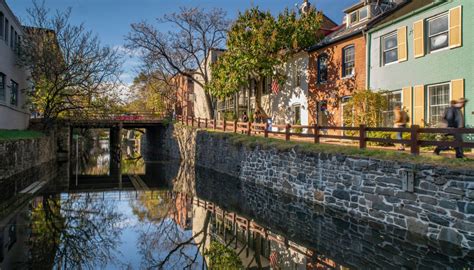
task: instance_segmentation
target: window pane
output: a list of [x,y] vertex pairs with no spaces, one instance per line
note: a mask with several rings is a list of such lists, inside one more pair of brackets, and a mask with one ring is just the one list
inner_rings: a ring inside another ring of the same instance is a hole
[[385,37],[383,38],[384,46],[384,51],[387,50],[398,47],[397,46],[397,36],[395,35],[390,35],[392,36]]
[[384,52],[384,64],[386,64],[398,61],[398,51],[399,50],[396,49],[392,50]]
[[358,12],[353,12],[351,15],[351,23],[357,22],[358,20]]
[[327,81],[327,59],[325,56],[321,56],[319,59],[319,66],[318,71],[319,77],[319,82],[323,82]]
[[448,16],[446,15],[437,18],[429,21],[429,34],[430,36],[435,35],[439,33],[448,31]]
[[442,120],[445,111],[449,106],[449,84],[440,85],[429,87],[429,99],[430,105],[429,109],[430,113],[429,118],[430,123],[429,124],[433,126],[439,124]]
[[436,50],[447,47],[449,44],[448,37],[448,33],[444,33],[430,38],[430,50]]
[[344,56],[343,71],[344,71],[343,75],[344,77],[347,76],[354,75],[355,71],[354,70],[354,47],[344,48]]
[[360,20],[362,20],[366,18],[368,14],[367,9],[367,7],[365,7],[361,9],[360,10],[359,12]]

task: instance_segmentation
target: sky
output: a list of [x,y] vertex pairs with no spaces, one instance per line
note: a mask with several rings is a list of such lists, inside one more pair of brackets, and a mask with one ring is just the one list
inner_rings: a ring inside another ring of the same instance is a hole
[[[155,19],[161,17],[166,14],[178,11],[180,6],[208,8],[218,7],[224,9],[227,13],[230,19],[235,18],[239,12],[254,5],[259,7],[264,10],[269,10],[275,14],[287,7],[293,8],[296,4],[301,4],[304,0],[45,0],[46,6],[53,11],[58,9],[63,10],[69,7],[72,7],[72,23],[76,24],[84,23],[86,27],[96,33],[100,38],[102,43],[114,47],[121,47],[124,43],[124,38],[130,30],[130,24],[142,21],[146,21],[156,23]],[[343,9],[359,1],[357,0],[310,0],[310,3],[318,9],[323,11],[326,15],[337,23],[342,21],[343,13]],[[27,16],[26,9],[32,6],[31,0],[6,0],[7,3],[22,23],[27,24]],[[122,80],[127,84],[132,82],[139,64],[137,58],[126,58]],[[162,28],[163,32],[170,29]]]

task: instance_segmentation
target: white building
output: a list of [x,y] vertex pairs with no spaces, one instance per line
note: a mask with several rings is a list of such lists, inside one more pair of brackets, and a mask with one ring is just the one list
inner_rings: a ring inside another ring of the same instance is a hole
[[23,32],[23,28],[19,21],[8,6],[4,0],[0,0],[0,129],[26,129],[28,126],[30,114],[26,104],[27,99],[24,90],[31,86],[28,82],[28,74],[24,69],[17,67],[17,55],[20,53],[19,46]]
[[307,51],[302,51],[292,56],[284,67],[287,79],[284,85],[280,86],[278,92],[262,97],[262,105],[272,119],[272,123],[277,124],[308,125],[308,73],[307,75],[309,57]]
[[[208,118],[209,114],[209,110],[207,106],[206,101],[205,91],[202,86],[194,82],[193,103],[194,117],[199,118]],[[207,67],[209,80],[211,80],[211,65],[216,62],[218,58],[225,50],[219,49],[210,49],[207,62]],[[203,83],[204,85],[204,78],[199,74],[195,74],[194,79]],[[200,64],[204,66],[204,61]]]

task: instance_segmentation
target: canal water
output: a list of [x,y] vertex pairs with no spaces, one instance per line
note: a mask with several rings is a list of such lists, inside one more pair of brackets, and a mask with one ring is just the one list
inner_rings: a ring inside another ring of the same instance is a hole
[[122,146],[122,161],[117,162],[110,158],[108,141],[97,137],[78,143],[78,156],[67,162],[51,163],[16,176],[3,182],[11,184],[2,186],[0,228],[0,269],[240,269],[423,269],[469,269],[474,267],[474,252],[419,237],[402,230],[374,223],[359,221],[339,212],[324,208],[319,205],[272,192],[264,187],[243,184],[237,179],[206,169],[195,167],[192,161],[144,161],[138,140],[126,138]]

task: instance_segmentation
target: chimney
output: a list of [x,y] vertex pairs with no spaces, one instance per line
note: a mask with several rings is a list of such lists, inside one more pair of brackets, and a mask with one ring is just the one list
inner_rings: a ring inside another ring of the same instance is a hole
[[301,6],[300,9],[300,13],[304,15],[305,14],[309,13],[311,8],[311,5],[308,0],[304,0],[304,2]]

